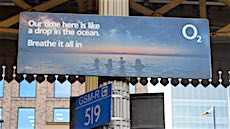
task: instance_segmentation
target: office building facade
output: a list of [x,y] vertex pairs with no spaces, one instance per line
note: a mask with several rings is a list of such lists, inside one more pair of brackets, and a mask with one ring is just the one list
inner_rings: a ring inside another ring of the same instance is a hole
[[57,79],[53,83],[47,82],[47,75],[44,82],[40,83],[35,80],[29,83],[26,79],[26,75],[23,75],[24,79],[19,83],[14,79],[10,82],[5,81],[4,78],[0,81],[0,119],[3,120],[2,125],[2,129],[62,129],[69,129],[69,96],[79,96],[85,92],[85,86],[77,81],[72,84],[67,80],[61,83]]
[[[229,122],[229,111],[230,113],[229,99],[230,89],[223,86],[221,84],[216,87],[211,84],[205,87],[201,84],[195,87],[191,84],[187,85],[186,87],[181,84],[174,86],[169,83],[166,87],[159,83],[155,86],[149,83],[148,86],[149,92],[154,93],[164,93],[165,105],[165,120],[166,128],[179,129],[214,129],[214,125],[218,129],[230,129]],[[213,110],[215,110],[215,115],[213,114]]]

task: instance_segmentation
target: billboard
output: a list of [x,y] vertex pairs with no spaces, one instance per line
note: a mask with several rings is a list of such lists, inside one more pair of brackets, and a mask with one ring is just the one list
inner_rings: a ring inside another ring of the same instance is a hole
[[118,76],[122,77],[129,76],[173,78],[211,78],[211,64],[209,26],[208,21],[203,19],[160,18],[144,17],[129,17],[107,16],[90,15],[68,14],[46,13],[24,12],[20,14],[18,56],[18,73],[43,74],[58,74],[81,75],[114,76]]

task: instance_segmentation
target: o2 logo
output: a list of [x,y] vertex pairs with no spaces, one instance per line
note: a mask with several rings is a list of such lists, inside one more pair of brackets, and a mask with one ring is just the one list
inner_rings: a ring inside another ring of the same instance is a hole
[[[200,35],[199,34],[198,30],[196,26],[192,24],[187,24],[183,26],[182,30],[182,34],[185,39],[190,40],[196,40],[197,43],[202,43],[202,36]],[[189,32],[187,31],[188,29],[192,30],[192,34],[191,35],[187,33]]]

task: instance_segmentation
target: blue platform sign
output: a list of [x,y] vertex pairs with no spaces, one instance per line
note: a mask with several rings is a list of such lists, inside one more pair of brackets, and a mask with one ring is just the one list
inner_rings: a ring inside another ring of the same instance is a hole
[[178,18],[134,17],[112,16],[85,15],[73,14],[46,13],[30,12],[24,12],[20,14],[18,49],[18,60],[17,67],[18,73],[41,74],[59,74],[78,75],[101,76],[130,77],[183,78],[207,79],[211,78],[211,52],[210,45],[209,24],[208,20],[202,19]]
[[113,85],[109,84],[105,86],[104,86],[92,91],[80,96],[76,98],[75,125],[74,129],[88,129],[103,125],[109,123],[111,120],[111,102],[112,86]]

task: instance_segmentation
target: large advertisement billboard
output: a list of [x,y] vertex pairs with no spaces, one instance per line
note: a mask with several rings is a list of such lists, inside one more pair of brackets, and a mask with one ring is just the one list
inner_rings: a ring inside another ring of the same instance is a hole
[[211,64],[209,26],[208,21],[203,19],[160,18],[144,17],[129,17],[107,16],[90,15],[68,14],[24,12],[22,12],[20,16],[18,59],[18,73],[45,74],[58,74],[81,75],[116,76],[160,77],[165,78],[169,77],[176,78],[211,78]]

